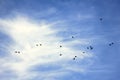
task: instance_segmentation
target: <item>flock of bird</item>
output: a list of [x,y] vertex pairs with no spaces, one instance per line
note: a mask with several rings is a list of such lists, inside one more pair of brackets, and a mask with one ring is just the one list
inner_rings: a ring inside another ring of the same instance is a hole
[[[93,50],[94,48],[94,47],[90,45],[90,46],[87,47],[88,50]],[[107,45],[111,46],[115,43],[112,42]],[[14,52],[20,54],[22,52],[18,51],[16,51]],[[74,55],[73,60],[76,60],[77,56],[75,56]],[[42,46],[42,44],[36,44],[36,46]],[[61,45],[58,47],[62,48],[64,46]],[[64,55],[60,53],[59,56],[63,56]],[[100,22],[101,21],[104,19],[100,18]],[[71,38],[75,38],[73,35]],[[81,53],[86,53],[84,52],[83,52]]]

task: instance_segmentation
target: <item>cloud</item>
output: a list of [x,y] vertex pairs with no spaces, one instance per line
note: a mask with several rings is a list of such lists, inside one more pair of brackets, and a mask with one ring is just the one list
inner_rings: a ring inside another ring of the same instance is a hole
[[[13,71],[16,75],[17,77],[11,79],[14,80],[12,79],[19,80],[26,80],[35,78],[38,74],[42,73],[38,68],[38,71],[31,71],[32,68],[37,68],[34,66],[43,65],[51,65],[51,63],[58,64],[58,63],[61,65],[56,65],[61,67],[61,68],[57,70],[52,70],[51,73],[51,78],[58,74],[58,75],[63,74],[68,74],[70,69],[71,70],[76,71],[79,69],[79,71],[79,72],[83,72],[84,70],[84,68],[82,66],[80,70],[78,64],[75,68],[77,69],[72,69],[73,65],[69,65],[69,67],[65,64],[69,64],[72,59],[75,55],[79,55],[78,60],[82,61],[80,60],[86,59],[91,57],[93,56],[88,53],[82,54],[82,50],[77,50],[72,47],[78,43],[85,44],[87,44],[87,42],[83,41],[83,43],[81,42],[77,39],[71,41],[65,42],[61,40],[64,40],[64,37],[58,37],[60,36],[55,34],[59,33],[62,29],[58,28],[53,28],[60,24],[60,22],[49,22],[51,23],[41,21],[39,22],[31,19],[25,16],[19,14],[19,15],[16,16],[11,18],[0,19],[0,31],[1,31],[9,36],[10,36],[13,41],[9,46],[5,46],[8,51],[9,51],[9,55],[5,57],[0,59],[1,66],[1,70],[0,73],[2,74],[7,69]],[[20,54],[16,54],[15,52],[16,50],[20,51]],[[44,75],[48,75],[50,73],[46,71]],[[36,46],[36,44],[42,44],[42,46]],[[64,55],[60,57],[59,54],[61,53]],[[58,46],[63,45],[62,49]],[[44,76],[45,79],[47,79],[47,77]],[[40,75],[38,76],[43,76],[41,75]],[[56,66],[55,64],[54,66]],[[29,73],[29,77],[28,75]]]

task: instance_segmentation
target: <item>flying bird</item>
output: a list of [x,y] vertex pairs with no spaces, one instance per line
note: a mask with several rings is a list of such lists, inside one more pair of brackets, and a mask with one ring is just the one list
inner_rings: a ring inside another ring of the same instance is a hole
[[74,38],[74,36],[71,37]]
[[38,46],[38,44],[35,45]]
[[60,49],[62,47],[60,44]]
[[89,47],[86,48],[89,49]]
[[111,46],[111,44],[108,45]]
[[17,52],[20,53],[20,51]]
[[62,54],[59,55],[62,56]]
[[75,60],[75,57],[72,59]]
[[94,47],[90,46],[90,50],[94,49],[92,48]]
[[14,52],[17,53],[17,51]]
[[110,44],[115,44],[113,42]]
[[39,45],[42,46],[42,44]]
[[102,19],[104,18],[100,18],[100,21],[104,20]]

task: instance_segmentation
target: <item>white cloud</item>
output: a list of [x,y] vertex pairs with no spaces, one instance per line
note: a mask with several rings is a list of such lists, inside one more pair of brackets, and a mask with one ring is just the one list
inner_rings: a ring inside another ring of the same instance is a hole
[[[85,54],[80,53],[83,51],[77,50],[76,49],[69,47],[81,42],[79,40],[75,40],[70,42],[61,42],[62,39],[65,39],[63,38],[55,35],[61,30],[53,29],[53,26],[55,26],[59,24],[55,22],[53,23],[39,23],[32,20],[27,17],[19,15],[13,18],[5,19],[0,19],[0,24],[1,26],[0,31],[2,31],[11,37],[14,41],[10,47],[6,47],[9,52],[10,50],[10,55],[5,58],[0,59],[0,64],[1,63],[4,63],[2,62],[1,61],[5,61],[3,62],[5,63],[0,66],[4,66],[4,65],[10,69],[16,72],[16,75],[19,75],[18,80],[21,80],[20,76],[21,77],[26,76],[26,78],[28,78],[27,73],[33,77],[37,74],[34,74],[30,73],[29,69],[33,66],[40,64],[44,64],[52,62],[52,63],[56,63],[56,64],[60,62],[64,62],[64,64],[69,62],[75,55],[79,55],[79,59],[82,59],[89,57],[93,56],[88,54],[87,53]],[[15,49],[16,50],[20,50],[22,52],[19,54],[14,53]],[[43,45],[38,47],[36,45],[38,43]],[[73,68],[68,67],[64,68],[70,70]],[[63,56],[59,57],[60,52],[61,54],[62,52]],[[61,49],[59,46],[59,45],[64,45]],[[81,67],[80,71],[83,72],[82,68]],[[61,72],[64,72],[64,70],[63,68]],[[83,44],[86,44],[84,40],[83,43]],[[4,71],[5,67],[1,72],[1,74],[3,70]],[[73,69],[75,71],[78,69]],[[70,66],[72,67],[72,65]]]

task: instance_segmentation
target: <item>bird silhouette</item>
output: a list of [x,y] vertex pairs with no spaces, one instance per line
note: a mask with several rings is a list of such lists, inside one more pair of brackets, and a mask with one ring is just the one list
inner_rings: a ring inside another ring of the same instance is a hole
[[77,57],[76,55],[75,57]]
[[38,44],[35,45],[38,46]]
[[83,53],[85,53],[84,51]]
[[62,54],[59,55],[62,56]]
[[60,44],[60,49],[62,47]]
[[113,42],[110,44],[115,44]]
[[20,53],[20,51],[17,52]]
[[89,47],[86,48],[89,49]]
[[72,59],[75,60],[75,58]]
[[42,44],[39,45],[42,46]]
[[102,19],[104,18],[100,18],[100,21],[104,20]]
[[74,36],[71,37],[74,38]]
[[108,45],[111,46],[111,44]]
[[92,48],[94,47],[90,46],[90,50],[94,49]]

